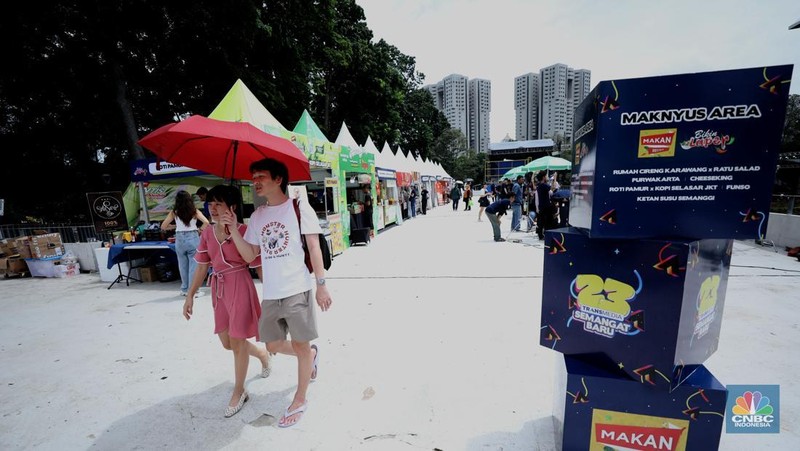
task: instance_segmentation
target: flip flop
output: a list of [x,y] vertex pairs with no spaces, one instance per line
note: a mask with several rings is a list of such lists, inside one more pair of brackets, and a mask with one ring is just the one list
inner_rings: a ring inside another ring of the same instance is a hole
[[312,349],[316,350],[315,356],[313,362],[313,367],[312,372],[311,381],[315,381],[318,375],[319,352],[317,345],[313,344],[315,345],[311,345]]
[[303,415],[301,415],[294,423],[288,424],[285,423],[286,419],[291,416],[298,414],[302,414],[306,411],[307,405],[307,401],[300,406],[294,410],[290,411],[288,410],[291,405],[287,407],[285,412],[283,416],[276,425],[281,428],[287,428],[296,425],[302,419]]

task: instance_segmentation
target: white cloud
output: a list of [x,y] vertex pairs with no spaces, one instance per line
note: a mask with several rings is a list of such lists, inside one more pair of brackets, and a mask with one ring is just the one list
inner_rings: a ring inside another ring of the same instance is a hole
[[592,70],[592,86],[604,80],[786,64],[795,64],[791,93],[800,93],[800,30],[788,30],[789,25],[800,19],[800,3],[795,0],[698,0],[662,1],[609,0],[603,1],[525,0],[356,0],[364,10],[368,25],[378,39],[382,38],[406,54],[416,58],[417,69],[426,75],[426,83],[433,83],[452,73],[492,80],[491,139],[496,142],[508,134],[514,137],[513,77],[557,63]]

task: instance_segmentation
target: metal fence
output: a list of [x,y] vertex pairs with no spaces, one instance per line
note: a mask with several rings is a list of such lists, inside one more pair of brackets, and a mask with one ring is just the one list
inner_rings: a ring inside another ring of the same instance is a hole
[[790,215],[800,215],[800,195],[777,194],[772,196],[772,199],[770,211],[776,213],[784,213]]
[[112,232],[97,232],[93,225],[53,224],[5,224],[0,226],[0,239],[11,238],[22,236],[38,235],[44,233],[59,233],[63,243],[71,243],[101,241],[112,241]]

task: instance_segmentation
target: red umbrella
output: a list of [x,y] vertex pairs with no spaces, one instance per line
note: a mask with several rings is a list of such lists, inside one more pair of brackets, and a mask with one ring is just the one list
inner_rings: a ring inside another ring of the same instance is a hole
[[252,177],[248,168],[252,162],[265,158],[271,158],[283,162],[288,168],[289,182],[311,180],[308,158],[294,145],[289,140],[266,133],[246,122],[233,122],[216,120],[197,115],[193,115],[183,121],[162,126],[140,139],[139,143],[165,161],[182,165],[224,178],[235,180],[248,180]]

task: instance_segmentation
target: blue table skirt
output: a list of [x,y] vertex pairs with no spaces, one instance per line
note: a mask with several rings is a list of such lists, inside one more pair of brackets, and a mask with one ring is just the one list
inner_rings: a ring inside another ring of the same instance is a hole
[[142,242],[129,243],[112,245],[108,254],[107,269],[111,269],[118,263],[127,262],[139,255],[145,256],[159,254],[165,254],[170,258],[176,260],[175,248],[175,244],[167,241],[144,241]]

